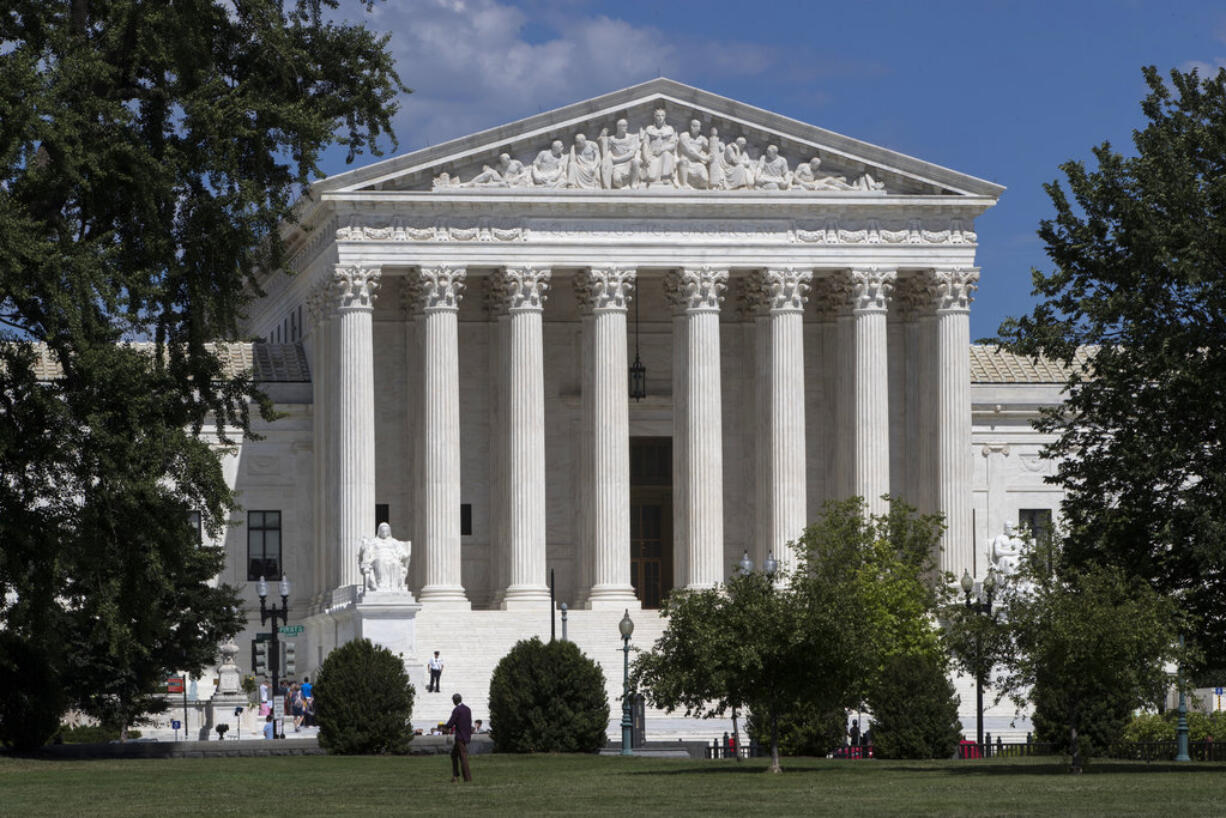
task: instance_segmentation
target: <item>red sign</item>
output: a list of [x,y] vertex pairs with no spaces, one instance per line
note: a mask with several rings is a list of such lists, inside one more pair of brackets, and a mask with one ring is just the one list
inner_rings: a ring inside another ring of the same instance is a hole
[[184,678],[180,676],[172,676],[167,678],[167,693],[183,693],[185,689],[184,684]]

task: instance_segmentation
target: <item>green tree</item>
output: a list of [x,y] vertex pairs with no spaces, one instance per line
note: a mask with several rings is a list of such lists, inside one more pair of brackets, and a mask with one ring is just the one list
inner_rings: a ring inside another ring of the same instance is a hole
[[[1149,92],[1141,106],[1147,121],[1132,137],[1135,155],[1125,157],[1106,142],[1094,149],[1096,168],[1075,160],[1062,165],[1066,182],[1045,185],[1056,212],[1039,227],[1054,268],[1050,273],[1032,272],[1038,303],[1030,314],[1003,323],[999,342],[1016,353],[1047,356],[1071,365],[1065,403],[1044,412],[1036,428],[1057,437],[1045,450],[1060,465],[1051,480],[1062,487],[1067,557],[1076,565],[1110,564],[1148,581],[1160,592],[1177,597],[1198,624],[1192,639],[1202,656],[1220,666],[1226,647],[1226,467],[1226,441],[1221,433],[1226,401],[1226,70],[1210,78],[1173,70],[1167,83],[1154,67],[1143,69]],[[1078,350],[1093,352],[1084,362]]]
[[1032,558],[1019,583],[1006,589],[1004,615],[1009,627],[1009,646],[998,682],[1021,705],[1031,701],[1041,738],[1054,738],[1053,732],[1063,732],[1073,771],[1080,772],[1086,758],[1101,751],[1118,736],[1131,711],[1160,702],[1170,679],[1164,670],[1166,663],[1181,658],[1176,639],[1181,622],[1175,602],[1115,566],[1078,567],[1061,565],[1051,574],[1033,571],[1039,560]]
[[780,718],[791,714],[834,713],[862,702],[891,655],[940,654],[940,641],[931,617],[943,593],[931,566],[941,528],[938,518],[916,516],[911,508],[895,500],[886,516],[869,516],[861,499],[829,504],[794,546],[798,564],[794,573],[771,581],[760,572],[734,576],[716,589],[671,594],[662,611],[669,623],[659,642],[635,661],[634,678],[655,706],[704,717],[719,716],[733,708],[750,708],[757,728],[769,730],[773,772],[779,772]]
[[556,640],[545,643],[535,637],[519,642],[500,660],[491,677],[489,695],[491,734],[497,750],[508,752],[594,752],[605,744],[609,713],[604,674],[599,665],[583,654],[573,642]]
[[895,654],[887,659],[882,673],[877,676],[870,689],[868,703],[873,715],[872,735],[876,757],[922,759],[952,757],[961,737],[961,725],[957,716],[959,700],[948,677],[946,662],[932,653]]
[[[224,565],[220,549],[198,546],[186,514],[198,510],[209,535],[219,535],[233,506],[216,457],[199,434],[210,424],[224,443],[230,430],[248,433],[251,406],[271,420],[271,406],[246,377],[228,377],[209,342],[235,337],[238,317],[268,271],[287,266],[283,225],[294,221],[293,200],[305,191],[323,147],[339,141],[353,156],[387,133],[399,84],[385,42],[360,26],[327,21],[333,0],[188,0],[171,4],[122,0],[14,1],[0,20],[0,292],[0,601],[0,628],[7,632],[0,668],[32,656],[39,662],[22,695],[47,717],[26,719],[17,739],[10,716],[0,718],[3,741],[35,746],[50,734],[27,726],[52,722],[63,701],[125,725],[152,706],[148,696],[167,669],[197,671],[215,658],[215,643],[240,627],[233,590],[211,583]],[[58,368],[58,377],[46,378],[44,364]]]
[[319,671],[313,688],[320,746],[336,754],[406,754],[412,735],[411,718],[415,692],[399,656],[366,638],[347,643],[329,654]]

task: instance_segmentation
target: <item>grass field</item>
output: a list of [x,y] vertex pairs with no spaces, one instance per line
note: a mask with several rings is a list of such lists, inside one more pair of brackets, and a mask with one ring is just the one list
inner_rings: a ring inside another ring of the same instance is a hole
[[784,775],[766,775],[764,762],[702,761],[582,756],[483,756],[473,757],[474,784],[451,786],[448,757],[292,757],[155,760],[46,761],[0,757],[0,816],[43,816],[267,815],[272,816],[427,815],[716,815],[720,816],[840,814],[903,815],[937,814],[1014,815],[1226,815],[1226,764],[1152,765],[1098,761],[1082,776],[1071,776],[1061,763],[1007,760],[917,762],[786,759]]

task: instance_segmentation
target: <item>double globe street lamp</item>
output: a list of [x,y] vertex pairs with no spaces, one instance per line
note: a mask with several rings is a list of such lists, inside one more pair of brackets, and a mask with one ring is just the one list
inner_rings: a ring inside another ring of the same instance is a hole
[[621,756],[632,756],[632,733],[633,727],[628,669],[629,642],[634,629],[634,624],[629,615],[627,607],[623,618],[619,624],[619,631],[623,640],[624,664],[623,697],[622,738]]
[[[981,587],[981,592],[975,600],[972,596],[975,590],[975,583],[968,570],[964,570],[960,583],[965,596],[965,604],[968,610],[990,619],[992,613],[993,599],[997,584],[995,568],[990,567]],[[977,721],[977,744],[982,754],[984,750],[984,730],[983,679],[982,630],[977,626],[975,630],[976,638],[975,672]]]
[[275,714],[275,702],[280,701],[284,702],[279,685],[280,655],[278,635],[278,618],[283,626],[288,623],[288,599],[291,589],[287,576],[283,574],[279,584],[279,590],[282,602],[279,608],[275,605],[268,607],[265,603],[269,588],[265,577],[261,576],[258,581],[257,591],[260,602],[261,627],[265,625],[269,619],[273,620],[270,643],[269,668],[272,672],[274,712]]

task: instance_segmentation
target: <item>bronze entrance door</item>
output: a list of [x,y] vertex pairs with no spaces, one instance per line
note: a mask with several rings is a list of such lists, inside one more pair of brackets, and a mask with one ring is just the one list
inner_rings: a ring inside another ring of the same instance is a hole
[[631,582],[643,607],[650,609],[658,608],[673,582],[672,501],[672,464],[671,437],[637,437],[630,440],[631,487],[630,494]]

